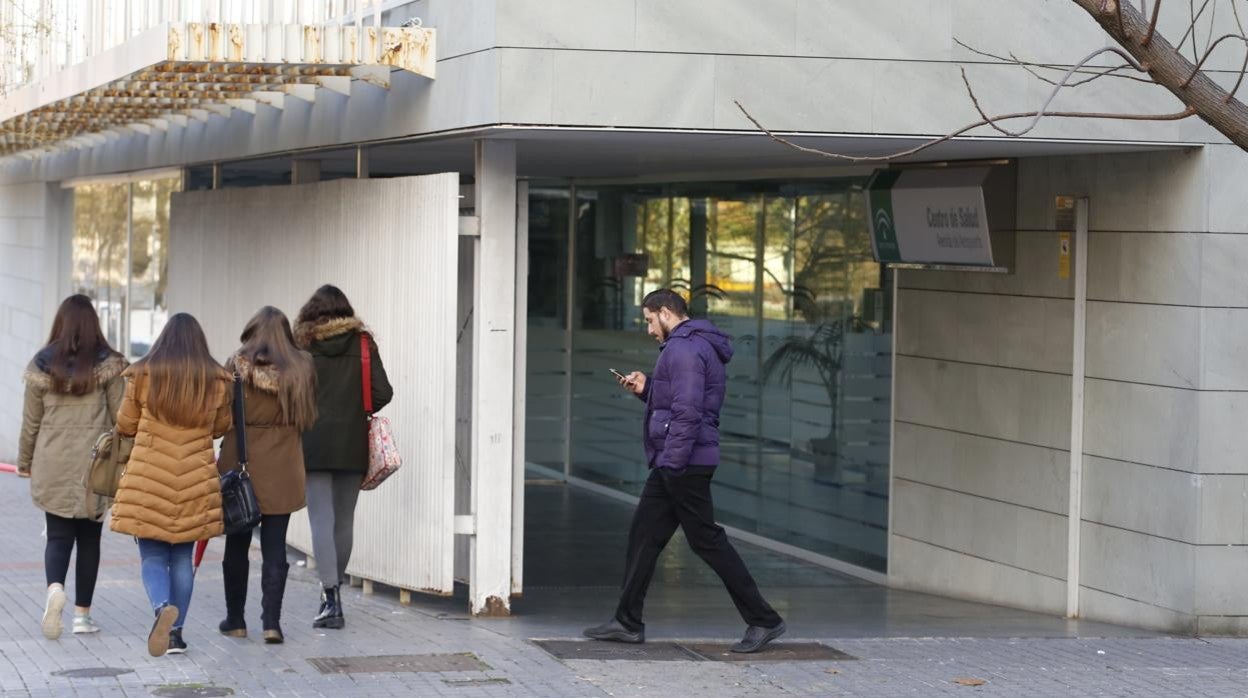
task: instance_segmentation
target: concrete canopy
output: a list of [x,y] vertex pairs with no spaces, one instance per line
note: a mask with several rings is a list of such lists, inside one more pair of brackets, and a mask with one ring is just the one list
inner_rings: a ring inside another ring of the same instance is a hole
[[128,131],[148,135],[155,129],[166,131],[171,124],[185,126],[190,118],[206,122],[211,112],[228,118],[233,109],[255,114],[258,103],[282,110],[287,96],[308,102],[315,101],[318,86],[349,96],[353,78],[388,89],[392,69],[405,70],[432,79],[435,72],[435,30],[416,26],[396,28],[338,26],[195,23],[161,23],[119,46],[22,89],[0,101],[0,156],[17,153],[36,159],[47,148],[74,148],[101,144]]

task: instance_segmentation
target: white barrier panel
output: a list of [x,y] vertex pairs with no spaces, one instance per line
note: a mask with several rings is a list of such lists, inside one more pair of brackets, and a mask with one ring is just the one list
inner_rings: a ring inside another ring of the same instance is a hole
[[[355,524],[355,546],[348,570],[351,575],[410,590],[447,594],[453,591],[457,251],[458,239],[458,174],[448,174],[375,180],[340,180],[302,185],[198,191],[173,195],[169,263],[169,309],[195,314],[206,330],[214,355],[222,360],[236,348],[245,322],[264,304],[279,307],[294,321],[299,308],[320,284],[331,283],[343,289],[359,315],[374,333],[396,397],[383,413],[392,420],[405,467],[375,491],[361,493]],[[311,549],[306,511],[291,519],[289,543],[308,553]]]

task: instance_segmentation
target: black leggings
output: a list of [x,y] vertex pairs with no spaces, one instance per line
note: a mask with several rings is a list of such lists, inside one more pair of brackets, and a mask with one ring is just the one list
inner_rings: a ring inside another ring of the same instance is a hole
[[77,544],[75,599],[75,606],[91,607],[100,561],[100,546],[102,523],[86,519],[63,518],[46,512],[47,542],[45,550],[45,573],[47,584],[65,585],[71,554]]
[[[260,532],[262,558],[265,563],[286,562],[286,537],[290,514],[281,515],[262,515],[260,523],[257,527]],[[225,556],[227,562],[231,564],[244,565],[248,564],[248,552],[253,536],[253,531],[249,530],[226,537]]]

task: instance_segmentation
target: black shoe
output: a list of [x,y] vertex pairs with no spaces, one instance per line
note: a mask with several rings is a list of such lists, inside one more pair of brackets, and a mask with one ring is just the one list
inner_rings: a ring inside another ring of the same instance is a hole
[[245,608],[248,580],[249,564],[246,559],[240,564],[233,564],[227,559],[222,562],[224,588],[227,616],[219,625],[219,630],[223,635],[240,638],[246,638]]
[[167,650],[167,654],[184,654],[188,646],[182,638],[182,628],[175,628],[171,630],[169,637],[169,645]]
[[219,630],[223,635],[240,638],[246,638],[247,634],[246,625],[244,619],[226,615],[228,616],[219,623]]
[[594,640],[639,644],[645,642],[644,628],[637,631],[631,631],[626,628],[615,618],[606,623],[584,630],[583,635]]
[[748,627],[743,639],[731,647],[731,651],[737,653],[756,653],[773,640],[784,634],[787,628],[782,621],[780,624],[770,629],[757,626]]
[[284,637],[280,625],[280,618],[285,586],[288,574],[289,564],[283,562],[275,564],[265,564],[262,568],[261,584],[262,588],[262,620],[264,641],[269,644],[280,644],[284,642]]
[[321,605],[317,615],[314,619],[313,628],[342,629],[345,625],[345,620],[342,609],[339,585],[329,587],[323,587]]
[[154,657],[163,656],[169,650],[171,629],[179,614],[177,608],[166,604],[155,610],[155,620],[148,637],[148,650],[150,655]]

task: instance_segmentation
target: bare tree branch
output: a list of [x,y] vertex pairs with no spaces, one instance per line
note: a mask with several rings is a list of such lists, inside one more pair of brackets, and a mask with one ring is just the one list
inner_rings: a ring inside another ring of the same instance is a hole
[[[1202,15],[1209,5],[1211,0],[1204,0],[1199,11],[1195,11],[1194,6],[1194,0],[1189,0],[1189,14],[1191,18],[1187,29],[1176,46],[1176,51],[1181,51],[1190,34],[1192,42],[1193,61],[1197,60],[1198,56],[1198,50],[1196,32],[1196,25]],[[1119,33],[1125,37],[1127,32],[1123,31]]]
[[1074,73],[1093,59],[1105,53],[1111,53],[1122,56],[1133,67],[1141,72],[1146,72],[1132,58],[1116,47],[1104,47],[1090,53],[1066,71],[1062,78],[1053,88],[1040,109],[1036,112],[1032,122],[1024,129],[1017,131],[1011,131],[999,126],[982,110],[966,75],[965,67],[961,69],[962,77],[976,109],[989,126],[1005,135],[1015,137],[1023,136],[1035,128],[1046,113],[1050,105],[1062,89],[1067,86],[1067,82]]
[[1210,51],[1212,39],[1216,24],[1216,14],[1218,6],[1216,3],[1211,6],[1212,8],[1210,15],[1209,26],[1209,30],[1206,39],[1206,52]]
[[[1233,99],[1244,79],[1246,71],[1248,73],[1248,49],[1246,49],[1244,60],[1241,66],[1238,77],[1235,84],[1227,95],[1226,100]],[[1236,23],[1242,36],[1246,33],[1237,8],[1237,3],[1232,0],[1231,6]]]
[[1180,87],[1186,88],[1199,73],[1202,66],[1221,42],[1227,39],[1233,39],[1238,40],[1244,43],[1248,47],[1248,37],[1232,34],[1227,34],[1222,36],[1215,42],[1209,46],[1205,53],[1194,67],[1192,72],[1185,81],[1181,83]]
[[[1032,68],[1066,71],[1070,66],[1062,65],[1025,61],[1010,53],[1008,58],[978,49],[969,45],[954,36],[954,42],[971,52],[981,56],[1002,62],[1019,66],[1041,81],[1055,86],[1057,82],[1040,74]],[[1086,84],[1100,77],[1111,77],[1141,82],[1147,84],[1154,84],[1151,79],[1129,75],[1122,75],[1117,72],[1133,66],[1125,64],[1102,70],[1082,68],[1075,72],[1079,74],[1090,75],[1090,78],[1066,84],[1069,88]]]
[[1122,3],[1122,13],[1125,31],[1118,31],[1116,14],[1101,11],[1099,0],[1072,0],[1083,9],[1122,47],[1130,53],[1138,64],[1146,68],[1151,78],[1185,104],[1191,106],[1202,119],[1242,149],[1248,151],[1248,106],[1241,102],[1202,72],[1192,77],[1194,65],[1159,34],[1154,34],[1147,47],[1133,37],[1146,37],[1149,23],[1133,4]]
[[1148,30],[1142,42],[1142,46],[1147,47],[1151,41],[1154,35],[1160,13],[1161,0],[1155,0],[1153,11]]
[[1184,119],[1197,114],[1191,107],[1179,112],[1164,114],[1137,114],[1082,112],[1022,112],[1000,115],[972,123],[946,135],[925,142],[915,147],[885,155],[873,156],[856,156],[830,152],[800,145],[779,135],[765,127],[738,101],[733,100],[737,107],[757,128],[767,134],[772,140],[798,151],[827,158],[850,162],[884,162],[918,153],[962,135],[969,131],[995,122],[1023,118],[1031,118],[1041,115],[1046,117],[1093,119],[1108,119],[1146,121],[1174,121]]

